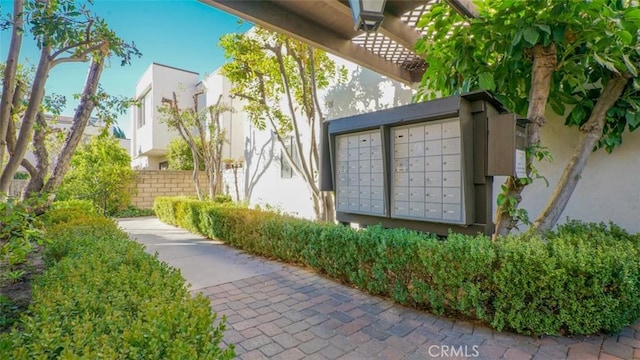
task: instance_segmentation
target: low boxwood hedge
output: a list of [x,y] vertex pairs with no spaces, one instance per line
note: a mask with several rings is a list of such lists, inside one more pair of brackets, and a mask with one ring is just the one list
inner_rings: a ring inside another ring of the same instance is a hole
[[615,225],[589,224],[573,221],[545,235],[545,239],[528,235],[513,235],[495,242],[484,236],[470,236],[450,234],[445,241],[431,235],[400,229],[383,229],[380,225],[357,231],[340,225],[319,223],[251,209],[178,198],[156,198],[154,209],[161,220],[213,238],[218,238],[233,246],[254,254],[275,258],[287,262],[309,266],[338,280],[377,295],[388,296],[399,303],[441,314],[446,313],[487,323],[499,330],[507,329],[524,334],[591,334],[601,332],[616,332],[633,323],[640,315],[640,234],[630,235]]
[[179,272],[145,252],[142,246],[128,239],[112,220],[69,208],[63,208],[46,213],[46,237],[51,241],[44,253],[47,270],[34,282],[32,302],[27,312],[10,332],[0,336],[0,359],[66,358],[152,359],[230,359],[234,356],[233,347],[222,348],[221,339],[225,327],[224,319],[214,327],[215,316],[211,312],[208,300],[201,295],[191,297]]

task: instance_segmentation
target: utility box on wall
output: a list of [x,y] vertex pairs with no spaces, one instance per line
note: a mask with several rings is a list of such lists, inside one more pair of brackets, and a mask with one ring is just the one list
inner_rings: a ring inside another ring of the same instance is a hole
[[514,115],[504,114],[503,106],[487,92],[477,92],[324,122],[320,181],[321,190],[335,192],[337,220],[344,223],[357,223],[361,225],[381,224],[386,227],[403,227],[446,235],[450,229],[457,232],[475,234],[479,232],[490,234],[493,230],[493,175],[504,175],[507,171],[515,174],[517,159],[524,146],[517,132],[524,133],[527,129],[519,126]]

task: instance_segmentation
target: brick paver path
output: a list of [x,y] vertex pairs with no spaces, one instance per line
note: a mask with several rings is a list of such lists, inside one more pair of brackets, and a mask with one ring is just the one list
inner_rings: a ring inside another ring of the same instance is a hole
[[436,358],[521,359],[640,359],[640,322],[614,336],[568,337],[549,337],[536,338],[495,331],[482,325],[436,316],[397,305],[387,300],[371,296],[322,277],[309,270],[287,265],[280,271],[202,289],[201,292],[210,298],[213,310],[228,317],[228,329],[225,333],[225,342],[236,344],[236,353],[240,359],[428,359]]
[[223,340],[228,344],[235,344],[237,356],[241,359],[440,359],[446,358],[469,359],[578,359],[640,359],[640,321],[613,336],[569,337],[548,336],[537,338],[495,331],[485,326],[438,316],[400,306],[386,300],[366,294],[323,277],[310,270],[257,258],[162,223],[153,218],[122,219],[119,224],[140,242],[146,245],[149,252],[158,252],[159,258],[180,269],[193,290],[210,298],[212,308],[220,315],[226,315],[228,322]]

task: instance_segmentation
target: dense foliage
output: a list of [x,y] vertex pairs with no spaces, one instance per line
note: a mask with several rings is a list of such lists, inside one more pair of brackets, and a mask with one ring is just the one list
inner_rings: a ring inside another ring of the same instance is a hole
[[200,295],[191,297],[179,272],[145,252],[141,245],[129,240],[113,221],[81,210],[63,207],[46,214],[46,236],[51,242],[45,250],[46,271],[35,282],[33,289],[33,301],[27,314],[21,318],[11,332],[0,336],[0,359],[65,358],[180,359],[232,359],[233,348],[220,348],[224,321],[213,327],[214,317],[211,313],[208,300]]
[[630,235],[618,227],[574,222],[562,226],[555,232],[548,233],[546,242],[524,236],[512,236],[495,243],[486,237],[452,234],[444,241],[434,236],[401,229],[384,229],[378,226],[360,230],[333,224],[324,224],[246,208],[178,198],[156,198],[155,211],[161,220],[225,242],[248,252],[311,267],[336,279],[377,295],[388,296],[400,303],[431,311],[437,314],[448,313],[485,322],[499,330],[506,329],[528,334],[591,334],[601,332],[615,332],[630,324],[640,316],[640,265],[637,260],[640,255],[640,234]]
[[418,23],[424,35],[415,45],[416,52],[423,54],[429,63],[416,98],[420,100],[481,89],[491,91],[511,111],[530,120],[527,131],[527,177],[508,177],[498,198],[496,221],[496,235],[505,235],[521,221],[528,225],[530,221],[524,209],[518,209],[523,189],[535,179],[544,176],[536,171],[534,162],[551,157],[541,130],[547,122],[547,108],[564,118],[565,125],[576,127],[577,142],[572,142],[573,152],[567,161],[564,170],[544,208],[531,224],[538,231],[550,230],[560,218],[582,175],[588,160],[594,149],[603,148],[609,153],[622,144],[624,134],[640,128],[640,48],[639,44],[640,10],[634,0],[592,0],[588,1],[554,0],[523,1],[513,0],[486,0],[477,2],[478,16],[472,19],[463,18],[446,2],[435,3]]
[[86,199],[90,200],[107,214],[111,214],[124,209],[130,204],[132,184],[134,180],[134,173],[130,166],[130,157],[125,149],[120,146],[117,139],[110,137],[92,137],[88,143],[83,144],[73,156],[70,169],[65,177],[64,182],[59,190],[58,197],[62,199]]

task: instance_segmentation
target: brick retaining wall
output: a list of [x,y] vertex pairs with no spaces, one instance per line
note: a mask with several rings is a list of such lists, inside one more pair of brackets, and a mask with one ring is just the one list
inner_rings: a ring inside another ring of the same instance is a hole
[[[132,205],[138,208],[143,209],[152,208],[155,197],[160,196],[196,196],[195,188],[192,179],[192,171],[145,170],[136,172],[137,178],[136,186],[137,190],[132,197]],[[200,172],[199,175],[200,188],[202,192],[207,193],[207,181],[205,172]]]

